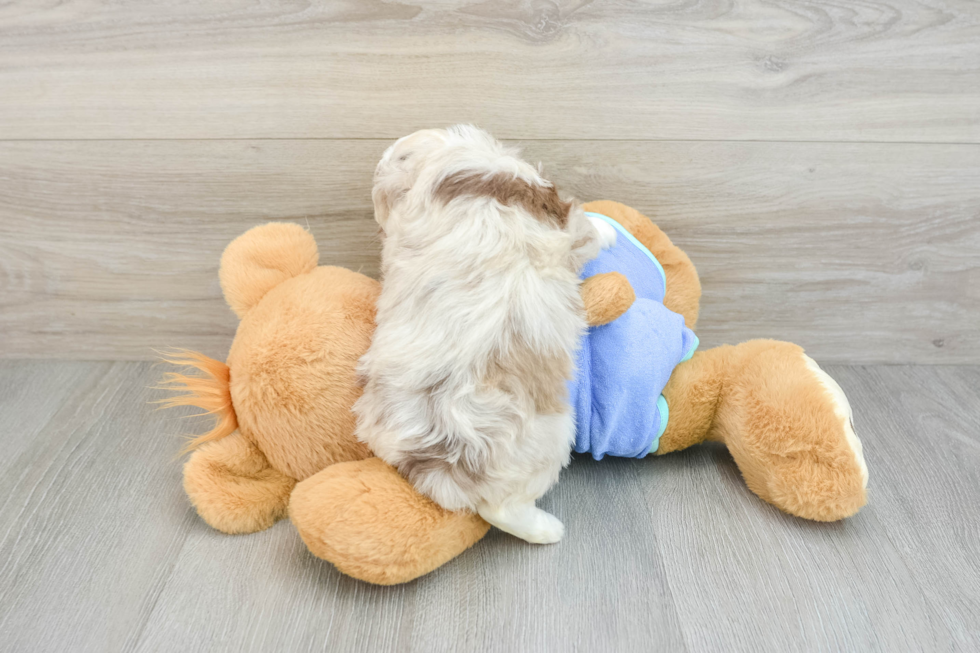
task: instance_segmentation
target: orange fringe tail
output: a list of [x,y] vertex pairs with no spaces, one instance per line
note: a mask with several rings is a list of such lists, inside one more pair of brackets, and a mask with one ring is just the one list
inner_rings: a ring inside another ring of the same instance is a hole
[[183,406],[193,406],[206,411],[195,416],[212,415],[216,417],[215,425],[210,431],[191,438],[181,451],[181,455],[188,453],[197,447],[207,442],[220,439],[229,435],[237,428],[237,417],[232,404],[230,392],[230,369],[226,364],[196,352],[185,350],[179,350],[161,360],[173,365],[192,368],[202,374],[188,375],[177,373],[167,373],[159,387],[165,390],[182,393],[157,402],[164,408]]

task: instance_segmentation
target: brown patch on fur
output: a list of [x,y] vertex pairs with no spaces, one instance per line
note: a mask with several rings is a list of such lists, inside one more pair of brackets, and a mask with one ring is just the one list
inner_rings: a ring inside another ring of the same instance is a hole
[[520,398],[525,398],[533,402],[535,411],[539,414],[552,414],[564,412],[568,409],[566,381],[571,377],[572,362],[570,357],[566,355],[545,354],[535,351],[523,342],[514,342],[506,355],[499,356],[493,360],[486,376],[484,383]]
[[[544,415],[568,412],[569,408],[567,398],[567,381],[571,374],[572,362],[569,355],[541,354],[519,340],[511,346],[506,354],[494,356],[480,385],[484,388],[495,390],[510,396],[528,411],[532,405],[535,413]],[[452,477],[455,483],[468,492],[485,480],[487,464],[487,451],[478,446],[472,447],[450,440],[440,440],[427,445],[415,447],[397,466],[399,472],[413,484],[437,471]],[[440,392],[441,382],[436,382],[430,389],[431,394]]]
[[504,173],[496,173],[489,175],[471,172],[461,171],[448,176],[436,187],[434,194],[437,200],[447,203],[459,197],[490,197],[507,206],[519,206],[539,220],[551,223],[562,230],[567,226],[571,203],[561,200],[554,186],[538,186]]
[[422,479],[438,471],[452,477],[454,482],[467,492],[471,492],[486,474],[487,461],[483,455],[475,461],[471,456],[461,455],[459,448],[452,448],[447,441],[441,440],[432,444],[414,449],[397,466],[399,472],[415,486]]

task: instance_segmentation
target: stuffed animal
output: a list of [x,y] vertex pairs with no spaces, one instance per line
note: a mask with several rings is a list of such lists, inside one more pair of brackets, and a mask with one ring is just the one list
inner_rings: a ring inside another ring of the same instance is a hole
[[[199,406],[216,417],[214,429],[188,443],[193,452],[184,468],[184,488],[201,518],[225,533],[259,532],[288,514],[310,551],[353,577],[380,585],[407,582],[435,569],[475,544],[490,527],[474,513],[446,511],[429,500],[355,438],[352,406],[360,391],[354,367],[370,343],[379,282],[347,269],[319,265],[314,238],[296,224],[274,223],[254,228],[232,242],[223,254],[220,270],[221,289],[240,323],[225,364],[190,351],[169,360],[196,369],[197,375],[170,374],[168,387],[184,391],[164,403]],[[798,345],[762,339],[698,352],[693,332],[699,310],[700,284],[692,262],[651,221],[632,208],[613,202],[592,202],[584,208],[614,222],[633,253],[651,259],[622,273],[606,260],[590,264],[581,290],[591,328],[579,359],[579,377],[569,385],[579,429],[576,450],[602,455],[662,455],[706,441],[724,442],[753,493],[789,514],[827,522],[854,515],[866,501],[867,471],[843,391]]]

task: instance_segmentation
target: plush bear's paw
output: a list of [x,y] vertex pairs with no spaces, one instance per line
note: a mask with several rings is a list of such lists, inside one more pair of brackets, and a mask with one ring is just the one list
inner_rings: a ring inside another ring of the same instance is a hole
[[743,343],[727,351],[735,358],[729,369],[739,369],[739,374],[730,374],[726,380],[727,395],[723,400],[726,424],[725,442],[750,488],[762,498],[790,514],[817,521],[834,521],[854,515],[866,503],[868,474],[860,442],[854,432],[849,404],[838,384],[805,355],[800,347],[789,343],[760,340]]
[[627,278],[618,272],[608,272],[595,275],[585,280],[582,285],[580,290],[586,312],[586,318],[589,326],[597,326],[609,323],[619,317],[629,309],[636,299],[635,292]]
[[268,528],[277,520],[286,516],[290,494],[296,481],[272,468],[263,454],[236,431],[230,436],[207,443],[193,453],[184,467],[184,489],[201,518],[218,531],[231,534],[256,532]]

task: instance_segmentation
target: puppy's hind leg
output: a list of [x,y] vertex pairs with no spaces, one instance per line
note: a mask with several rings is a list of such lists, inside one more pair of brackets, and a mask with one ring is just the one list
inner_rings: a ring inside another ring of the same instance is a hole
[[481,503],[476,510],[485,521],[498,528],[530,543],[545,544],[555,543],[561,540],[564,534],[564,527],[561,521],[552,515],[538,508],[532,503],[510,503],[500,506],[492,506],[486,503]]
[[[560,520],[535,506],[535,500],[545,494],[557,481],[561,468],[568,464],[570,453],[575,437],[575,419],[569,411],[549,414],[536,414],[529,424],[528,439],[535,444],[532,458],[542,463],[537,472],[520,477],[525,484],[522,490],[505,498],[498,505],[484,500],[477,504],[477,511],[484,520],[502,530],[531,543],[556,543],[564,536],[564,527]],[[511,480],[517,484],[518,476]]]

